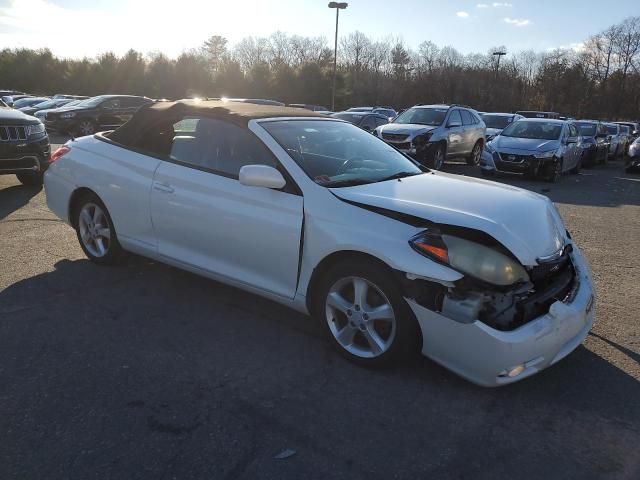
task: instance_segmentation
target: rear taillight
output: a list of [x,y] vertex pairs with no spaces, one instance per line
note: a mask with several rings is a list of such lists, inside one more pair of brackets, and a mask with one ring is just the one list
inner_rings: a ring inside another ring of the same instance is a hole
[[54,162],[64,155],[68,153],[71,149],[70,147],[63,145],[54,151],[51,155],[49,160],[49,164]]

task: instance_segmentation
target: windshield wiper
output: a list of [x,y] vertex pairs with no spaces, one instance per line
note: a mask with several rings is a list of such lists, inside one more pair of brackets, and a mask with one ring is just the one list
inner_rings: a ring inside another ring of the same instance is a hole
[[354,186],[367,184],[372,183],[371,180],[359,179],[347,179],[345,180],[339,180],[331,182],[320,184],[323,186],[329,188]]
[[383,178],[377,181],[379,182],[391,180],[404,178],[422,174],[423,172],[406,172],[402,171],[393,175]]

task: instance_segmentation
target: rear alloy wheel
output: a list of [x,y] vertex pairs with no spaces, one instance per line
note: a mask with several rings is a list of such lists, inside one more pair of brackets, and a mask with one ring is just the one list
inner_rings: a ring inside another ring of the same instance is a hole
[[474,146],[470,155],[466,160],[467,164],[470,165],[475,166],[479,165],[481,157],[482,151],[482,142],[478,141]]
[[373,264],[345,262],[332,267],[321,283],[318,300],[314,309],[314,313],[322,323],[330,340],[339,352],[349,360],[364,366],[385,366],[393,363],[405,353],[414,352],[418,337],[417,323],[413,314],[401,294],[397,284],[383,268]]
[[77,133],[81,136],[85,136],[94,134],[96,130],[96,127],[94,122],[90,120],[86,119],[81,119],[78,123],[76,127]]
[[430,168],[437,170],[441,170],[444,164],[445,158],[445,147],[441,144],[436,145],[431,157]]
[[76,210],[75,222],[78,239],[83,250],[89,259],[98,264],[108,265],[117,263],[122,253],[121,247],[117,239],[113,224],[106,208],[96,195],[88,195],[80,201]]
[[25,186],[43,186],[43,172],[34,172],[32,173],[22,173],[16,174],[17,179]]

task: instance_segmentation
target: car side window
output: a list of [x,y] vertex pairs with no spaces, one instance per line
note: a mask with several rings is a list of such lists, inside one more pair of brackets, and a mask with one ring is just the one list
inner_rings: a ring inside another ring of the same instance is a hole
[[462,118],[460,114],[460,111],[456,109],[451,112],[447,125],[457,124],[458,125],[462,125]]
[[379,117],[375,117],[376,126],[380,126],[385,125],[389,122],[388,121],[386,118]]
[[108,109],[115,109],[120,108],[120,100],[118,99],[111,99],[102,103],[101,107]]
[[371,115],[365,117],[361,125],[360,126],[364,129],[369,130],[373,130],[376,126],[375,117]]
[[121,106],[125,108],[139,107],[147,103],[146,99],[142,98],[134,97],[123,97],[120,101]]
[[472,125],[475,123],[473,117],[470,112],[466,111],[467,110],[462,110],[460,111],[462,119],[464,125]]
[[237,179],[242,166],[256,164],[277,167],[277,162],[273,155],[261,141],[250,131],[230,123],[210,118],[199,118],[187,117],[172,125],[173,136],[168,156],[170,160],[232,178]]
[[579,136],[578,132],[576,128],[572,123],[570,126],[569,124],[569,131],[570,137],[577,137]]

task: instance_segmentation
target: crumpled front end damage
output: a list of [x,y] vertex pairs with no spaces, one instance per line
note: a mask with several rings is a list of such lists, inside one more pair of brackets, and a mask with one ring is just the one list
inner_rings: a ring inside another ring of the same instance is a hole
[[498,386],[514,382],[532,375],[562,359],[577,347],[589,332],[594,320],[594,302],[593,285],[588,268],[578,248],[572,242],[565,247],[562,256],[529,269],[530,283],[507,289],[502,289],[464,278],[458,282],[441,284],[407,274],[405,284],[405,297],[420,324],[423,340],[422,353],[474,383],[484,386]]

